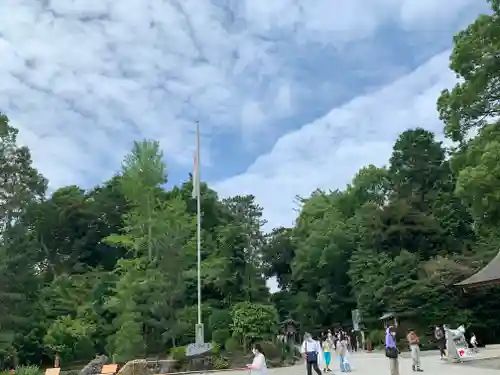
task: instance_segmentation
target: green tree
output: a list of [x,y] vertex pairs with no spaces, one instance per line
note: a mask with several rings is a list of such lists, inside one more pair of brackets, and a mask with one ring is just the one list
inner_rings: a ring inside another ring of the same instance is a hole
[[232,321],[231,327],[234,335],[242,340],[243,346],[246,349],[250,343],[260,340],[272,339],[278,330],[278,314],[274,306],[270,305],[258,304],[247,302],[242,302],[235,304],[231,311]]
[[434,134],[421,128],[417,128],[401,133],[394,145],[388,171],[394,200],[405,199],[412,203],[411,205],[422,211],[429,211],[429,205],[433,203],[435,192],[443,190],[449,182],[449,171],[445,162],[445,152],[440,143],[434,139]]
[[494,124],[485,128],[470,142],[464,155],[462,168],[459,172],[456,190],[457,194],[467,206],[474,217],[479,222],[491,226],[497,226],[500,222],[500,191],[498,188],[500,181],[500,132],[498,125]]
[[293,234],[291,229],[282,227],[274,229],[266,236],[266,240],[262,247],[262,260],[264,264],[265,273],[267,277],[276,277],[280,289],[289,290],[292,276],[292,262],[295,256],[295,248],[296,246],[293,239]]
[[3,302],[0,308],[0,359],[7,355],[18,357],[13,344],[17,333],[21,331],[26,323],[26,317],[30,315],[31,306],[34,302],[35,291],[38,286],[34,269],[35,261],[33,256],[32,235],[27,228],[19,223],[29,206],[42,200],[46,190],[47,182],[32,165],[31,155],[27,147],[18,147],[17,142],[18,130],[10,126],[8,118],[0,112],[0,184],[1,188],[0,207],[0,297]]
[[151,261],[157,254],[158,245],[156,241],[158,229],[158,207],[161,185],[167,183],[166,166],[163,160],[163,154],[157,141],[146,141],[140,142],[135,142],[131,153],[126,156],[123,163],[120,185],[122,191],[130,209],[124,217],[127,234],[119,236],[109,236],[108,242],[122,245],[134,251],[135,255],[140,256],[146,254]]
[[8,117],[0,113],[0,185],[2,189],[0,208],[0,232],[3,233],[9,230],[15,222],[25,211],[28,206],[34,201],[39,201],[43,199],[47,186],[47,182],[43,176],[33,167],[30,153],[28,147],[18,147],[17,142],[18,130],[9,125]]
[[498,67],[500,63],[500,58],[496,52],[500,47],[500,5],[498,0],[487,0],[492,10],[491,14],[482,14],[471,24],[454,37],[454,45],[451,60],[450,67],[461,80],[451,91],[444,89],[438,100],[438,109],[440,117],[445,123],[445,133],[452,141],[464,143],[477,130],[494,121],[500,113],[499,108],[500,89],[497,84],[499,77]]
[[77,319],[73,319],[69,316],[64,316],[56,319],[50,326],[44,338],[45,345],[55,353],[59,353],[62,360],[71,361],[69,360],[75,359],[76,355],[87,359],[91,358],[95,354],[93,350],[93,344],[90,338],[95,331],[95,327],[88,323]]

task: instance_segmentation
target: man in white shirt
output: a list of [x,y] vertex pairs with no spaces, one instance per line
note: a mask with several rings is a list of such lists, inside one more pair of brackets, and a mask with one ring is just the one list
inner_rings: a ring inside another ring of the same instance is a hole
[[322,358],[323,355],[321,346],[317,341],[313,340],[312,336],[307,332],[304,336],[304,340],[301,347],[301,352],[306,362],[307,375],[312,375],[312,368],[318,375],[322,375],[321,371],[319,368],[318,363]]

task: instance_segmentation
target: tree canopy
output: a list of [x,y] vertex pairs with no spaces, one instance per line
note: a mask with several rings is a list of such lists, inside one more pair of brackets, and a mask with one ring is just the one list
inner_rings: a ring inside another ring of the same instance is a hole
[[[409,314],[422,329],[437,323],[468,324],[486,341],[500,334],[500,325],[495,318],[500,308],[500,292],[495,288],[464,294],[453,285],[474,273],[494,257],[500,248],[500,158],[499,95],[500,1],[490,0],[491,14],[482,16],[455,36],[450,66],[461,80],[452,90],[445,89],[437,100],[437,109],[452,147],[445,147],[436,134],[425,129],[426,124],[402,132],[397,139],[387,166],[363,166],[343,190],[314,191],[302,200],[295,226],[265,232],[263,209],[252,195],[221,198],[207,183],[201,183],[203,313],[207,338],[228,349],[275,336],[279,321],[292,317],[306,330],[350,324],[351,309],[359,309],[368,328],[377,328],[377,318],[387,311]],[[2,195],[0,209],[0,360],[3,367],[14,358],[21,363],[42,363],[58,352],[64,361],[83,360],[105,351],[120,362],[136,357],[165,354],[168,349],[193,342],[196,319],[196,205],[191,196],[192,179],[170,189],[164,188],[169,176],[159,143],[153,140],[136,141],[116,175],[92,189],[64,185],[48,195],[46,179],[33,167],[29,149],[17,144],[17,131],[2,114],[0,118],[0,174]],[[268,277],[275,277],[281,290],[271,295],[265,284]]]

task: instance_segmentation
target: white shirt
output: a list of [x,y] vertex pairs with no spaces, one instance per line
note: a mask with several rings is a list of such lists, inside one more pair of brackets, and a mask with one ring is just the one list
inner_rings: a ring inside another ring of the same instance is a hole
[[314,340],[311,339],[311,340],[304,341],[302,344],[301,351],[302,354],[309,352],[313,352],[320,353],[321,349],[321,348],[318,342]]
[[251,374],[254,375],[267,375],[267,368],[265,356],[261,353],[258,353],[254,358],[252,364]]

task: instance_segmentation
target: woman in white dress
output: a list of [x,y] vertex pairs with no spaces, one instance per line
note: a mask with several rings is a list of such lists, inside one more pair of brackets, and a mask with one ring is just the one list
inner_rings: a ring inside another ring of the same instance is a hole
[[265,356],[262,349],[261,344],[255,343],[252,350],[254,357],[252,364],[248,364],[247,367],[250,371],[251,375],[267,375],[267,366]]

